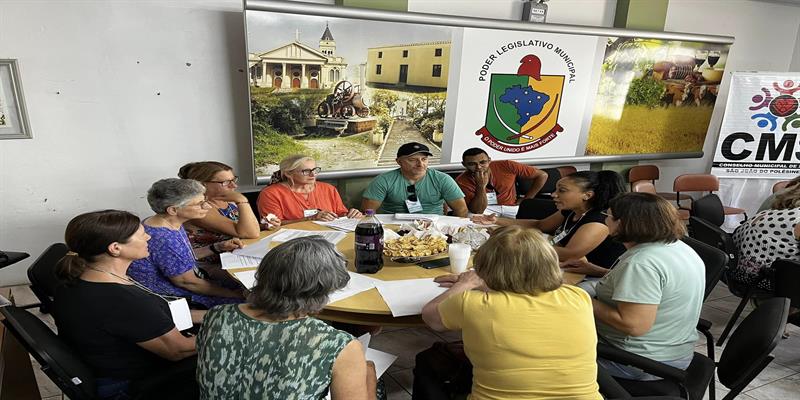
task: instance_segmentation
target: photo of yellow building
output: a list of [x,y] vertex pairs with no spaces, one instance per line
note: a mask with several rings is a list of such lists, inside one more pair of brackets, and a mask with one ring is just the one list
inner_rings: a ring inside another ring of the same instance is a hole
[[405,44],[368,48],[367,63],[367,82],[373,84],[380,84],[398,86],[414,86],[446,89],[449,70],[450,50],[451,43],[447,41],[432,42]]

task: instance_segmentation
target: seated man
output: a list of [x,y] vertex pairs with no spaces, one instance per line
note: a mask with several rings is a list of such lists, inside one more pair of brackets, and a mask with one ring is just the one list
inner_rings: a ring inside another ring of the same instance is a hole
[[398,150],[396,161],[401,168],[378,175],[370,184],[363,194],[362,210],[372,209],[384,213],[410,213],[443,214],[443,203],[446,202],[456,216],[463,217],[467,216],[467,207],[464,199],[464,195],[454,180],[448,175],[442,172],[428,168],[428,157],[432,155],[427,146],[414,142],[403,144]]
[[[525,165],[511,160],[491,161],[487,153],[479,148],[470,148],[462,154],[462,165],[468,170],[456,177],[456,182],[465,195],[465,200],[471,213],[482,214],[489,205],[519,205],[524,199],[533,198],[541,189],[549,178],[547,173],[534,167]],[[515,187],[515,182],[517,177],[533,181],[530,188],[523,198],[517,199],[517,193]]]

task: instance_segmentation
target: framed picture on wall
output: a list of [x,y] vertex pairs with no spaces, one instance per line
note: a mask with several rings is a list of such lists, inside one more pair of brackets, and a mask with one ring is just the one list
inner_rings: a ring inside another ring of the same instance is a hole
[[32,138],[32,135],[29,124],[22,89],[17,59],[0,59],[0,139],[9,139]]

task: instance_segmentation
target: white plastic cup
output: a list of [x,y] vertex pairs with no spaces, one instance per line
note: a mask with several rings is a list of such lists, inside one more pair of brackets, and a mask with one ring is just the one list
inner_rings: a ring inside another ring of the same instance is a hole
[[472,249],[470,245],[462,243],[453,243],[449,245],[448,249],[450,264],[450,272],[456,274],[462,273],[466,271]]

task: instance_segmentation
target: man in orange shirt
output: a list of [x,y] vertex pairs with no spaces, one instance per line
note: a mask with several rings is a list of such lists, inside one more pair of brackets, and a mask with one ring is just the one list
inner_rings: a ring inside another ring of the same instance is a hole
[[[467,170],[456,178],[456,182],[465,195],[465,200],[471,213],[480,214],[490,205],[518,205],[522,200],[534,197],[545,184],[548,177],[547,173],[534,167],[525,165],[511,160],[492,161],[484,150],[477,148],[470,148],[463,153],[462,164]],[[515,187],[517,177],[534,181],[524,198],[518,199]]]

